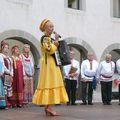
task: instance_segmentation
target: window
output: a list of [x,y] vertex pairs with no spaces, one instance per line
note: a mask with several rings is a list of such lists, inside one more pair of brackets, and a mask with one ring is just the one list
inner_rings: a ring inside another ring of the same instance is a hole
[[85,0],[68,0],[68,8],[70,8],[80,10],[84,10],[84,4]]
[[112,16],[118,18],[120,18],[120,0],[112,0]]

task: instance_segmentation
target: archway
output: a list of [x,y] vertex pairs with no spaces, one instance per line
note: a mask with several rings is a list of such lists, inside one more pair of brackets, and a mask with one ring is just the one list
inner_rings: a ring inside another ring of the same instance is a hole
[[[67,42],[68,46],[69,46],[74,48],[76,52],[75,52],[77,55],[76,54],[77,58],[77,59],[81,64],[83,60],[87,58],[87,54],[88,52],[92,52],[94,54],[95,60],[96,58],[97,60],[96,55],[94,51],[90,45],[86,42],[85,41],[78,38],[72,37],[68,37],[70,38],[63,39]],[[79,77],[78,86],[77,95],[77,99],[80,99],[81,97],[81,86],[80,82],[81,76]]]
[[120,43],[115,43],[110,45],[104,50],[104,51],[102,55],[101,56],[100,61],[104,59],[105,55],[108,53],[112,54],[113,58],[112,56],[114,62],[116,62],[116,60],[120,58]]
[[74,37],[71,37],[63,39],[66,41],[69,46],[73,47],[78,50],[78,51],[82,53],[82,60],[85,59],[86,59],[87,55],[88,52],[92,52],[94,55],[95,59],[97,59],[96,55],[94,51],[90,45],[86,42],[83,40],[79,38]]
[[[101,59],[100,59],[101,61],[105,59],[105,55],[109,53],[112,55],[112,61],[114,61],[116,63],[117,60],[120,59],[120,43],[115,43],[110,45],[104,50],[103,54],[102,54]],[[116,88],[112,87],[112,97],[113,99],[118,99],[119,98],[118,87],[116,87]],[[119,79],[119,76],[117,72],[117,69],[115,69],[115,74],[113,75],[113,81],[114,79]],[[114,83],[114,82],[113,82]],[[114,86],[114,85],[113,86]]]
[[33,56],[35,68],[34,84],[34,87],[36,87],[37,83],[39,68],[40,51],[39,46],[39,41],[32,35],[27,32],[19,30],[7,30],[9,31],[5,31],[1,33],[0,34],[0,41],[4,40],[4,39],[8,40],[9,43],[12,43],[10,42],[15,43],[11,41],[18,41],[22,44],[21,45],[26,43],[30,45],[31,47],[31,52]]

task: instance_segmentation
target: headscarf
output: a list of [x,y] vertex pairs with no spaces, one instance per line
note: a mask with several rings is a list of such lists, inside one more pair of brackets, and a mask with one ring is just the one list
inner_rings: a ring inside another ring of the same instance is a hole
[[41,22],[39,29],[43,32],[45,31],[45,25],[51,20],[45,19]]
[[16,48],[20,48],[19,47],[18,45],[14,45],[11,50],[13,55],[13,53],[14,53]]
[[1,49],[3,49],[5,45],[8,45],[9,47],[9,45],[6,40],[2,40],[1,43]]

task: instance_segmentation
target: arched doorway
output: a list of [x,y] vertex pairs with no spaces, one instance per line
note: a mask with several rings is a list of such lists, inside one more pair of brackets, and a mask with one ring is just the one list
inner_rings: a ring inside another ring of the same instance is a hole
[[33,57],[35,68],[34,84],[34,88],[36,87],[37,83],[39,68],[40,51],[39,46],[39,41],[32,35],[27,32],[19,30],[7,30],[9,31],[2,32],[0,35],[0,41],[4,40],[5,39],[9,42],[10,46],[11,47],[16,44],[18,44],[20,47],[21,50],[23,46],[23,44],[27,44],[26,43],[30,45],[31,47],[31,53]]
[[[109,45],[104,51],[102,55],[100,61],[101,59],[101,61],[105,59],[105,55],[109,53],[110,54],[112,55],[112,61],[114,61],[116,63],[117,60],[120,59],[120,43],[116,43]],[[112,95],[113,100],[114,99],[118,99],[119,96],[118,91],[118,86],[116,87],[114,87],[114,83],[113,81]],[[115,70],[115,74],[113,76],[113,80],[116,79],[120,80],[119,79],[119,76],[116,69]]]
[[112,58],[115,63],[116,61],[116,60],[120,58],[120,43],[116,43],[109,45],[103,52],[101,56],[100,60],[103,60],[106,54],[108,53],[112,54],[113,57]]
[[[64,39],[67,43],[68,45],[69,46],[74,48],[75,54],[75,59],[77,59],[80,63],[81,64],[83,60],[85,60],[87,58],[87,54],[88,52],[92,52],[94,55],[96,60],[96,55],[92,48],[88,43],[83,40],[77,38],[71,37]],[[80,81],[81,77],[79,77],[78,86],[77,95],[77,99],[80,99],[81,97],[81,86]]]
[[96,55],[93,49],[92,48],[88,43],[83,40],[79,38],[74,37],[71,37],[63,39],[66,41],[68,45],[74,47],[75,48],[80,52],[81,52],[82,57],[81,55],[82,60],[83,59],[86,59],[87,55],[88,52],[92,52],[94,55],[95,59],[97,59]]

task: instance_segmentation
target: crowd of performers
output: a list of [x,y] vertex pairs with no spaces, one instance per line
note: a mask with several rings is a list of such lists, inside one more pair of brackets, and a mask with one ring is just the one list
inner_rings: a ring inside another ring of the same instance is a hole
[[[59,66],[57,66],[53,55],[57,49],[59,45],[58,38],[59,40],[59,36],[56,32],[54,41],[52,40],[51,35],[54,30],[54,26],[52,22],[48,19],[44,19],[40,25],[40,30],[45,34],[41,38],[41,42],[40,46],[42,54],[41,56],[40,65],[41,67],[39,75],[38,84],[33,96],[33,82],[34,70],[34,66],[32,58],[30,54],[30,47],[28,44],[24,44],[22,53],[21,53],[18,45],[14,45],[11,50],[12,55],[13,56],[9,57],[8,52],[10,51],[8,42],[5,40],[1,41],[0,65],[0,108],[8,109],[11,107],[21,107],[32,102],[33,104],[40,105],[44,105],[44,110],[47,115],[58,116],[57,111],[53,110],[52,105],[59,104],[67,102],[67,105],[76,105],[75,100],[76,102],[76,90],[78,83],[79,75],[81,75],[81,93],[82,93],[81,97],[82,101],[81,105],[93,105],[93,89],[96,89],[96,84],[99,83],[101,84],[101,93],[102,101],[104,105],[111,105],[112,95],[112,84],[114,72],[116,66],[119,76],[120,74],[120,58],[115,64],[112,60],[112,54],[106,54],[104,60],[99,63],[94,59],[93,53],[88,52],[87,59],[82,61],[81,66],[78,61],[74,59],[74,51],[72,48],[70,51],[70,56],[71,64],[64,66],[62,70],[63,76],[62,75]],[[119,85],[119,106],[120,104],[120,83]],[[65,83],[64,87],[63,77],[64,75]]]
[[[34,66],[32,58],[30,54],[30,47],[28,44],[24,44],[23,48],[23,52],[21,53],[18,45],[15,45],[9,50],[10,46],[11,47],[6,40],[2,40],[4,41],[1,41],[1,45],[0,62],[0,108],[3,109],[8,109],[11,107],[21,107],[24,105],[28,104],[32,102],[33,90],[33,80],[34,70]],[[11,51],[12,56],[10,57],[7,53]]]
[[[59,65],[56,64],[54,55],[59,45],[59,36],[56,32],[54,40],[51,36],[52,33],[54,33],[54,24],[48,19],[44,19],[40,24],[40,29],[42,33],[43,31],[43,35],[40,40],[41,56],[40,65],[41,67],[39,75],[38,84],[33,97],[33,104],[40,105],[44,105],[44,111],[46,115],[55,116],[59,115],[51,106],[57,104],[66,103],[67,101],[67,105],[76,105],[76,89],[78,85],[79,74],[81,78],[80,80],[81,82],[81,93],[82,93],[81,97],[82,101],[81,105],[93,105],[93,92],[96,88],[97,83],[101,83],[101,96],[103,104],[104,105],[111,105],[112,95],[112,85],[113,77],[115,70],[115,64],[112,60],[112,55],[110,54],[106,54],[104,60],[99,63],[95,59],[94,54],[88,51],[87,58],[87,59],[82,61],[81,66],[78,61],[74,59],[74,49],[70,49],[70,58],[71,64],[64,66],[63,65],[63,76],[62,75],[61,74]],[[116,67],[117,69],[119,75],[120,73],[120,58],[116,63]],[[63,82],[63,77],[64,76],[65,82],[65,88]],[[119,86],[119,97],[120,95],[120,84]],[[119,100],[120,102],[120,97]]]

